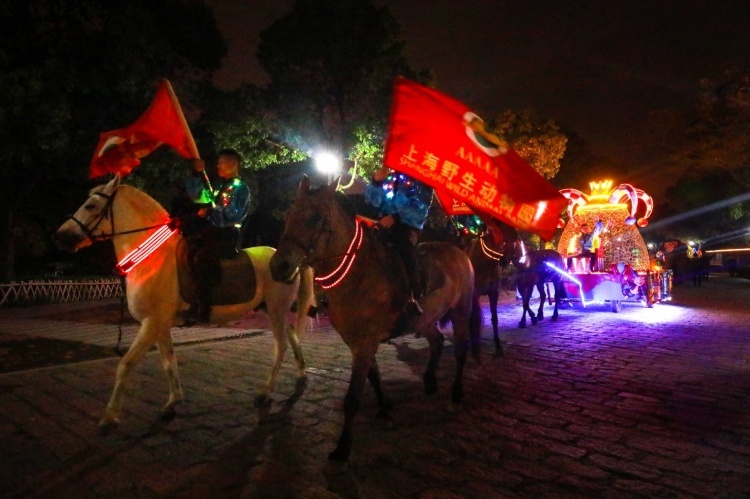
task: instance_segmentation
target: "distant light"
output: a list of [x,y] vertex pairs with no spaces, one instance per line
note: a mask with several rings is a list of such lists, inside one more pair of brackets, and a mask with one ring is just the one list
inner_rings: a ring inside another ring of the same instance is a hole
[[319,172],[326,174],[334,174],[340,172],[342,167],[342,162],[338,155],[332,153],[327,151],[322,151],[314,155],[315,165]]

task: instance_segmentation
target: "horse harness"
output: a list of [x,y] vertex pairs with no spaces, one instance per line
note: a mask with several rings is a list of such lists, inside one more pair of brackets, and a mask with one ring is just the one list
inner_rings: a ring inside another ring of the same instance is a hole
[[[96,196],[100,196],[106,200],[105,206],[102,209],[94,218],[91,222],[85,224],[76,218],[75,215],[71,215],[67,218],[77,224],[87,238],[91,240],[93,243],[107,240],[119,235],[123,235],[141,232],[171,224],[170,222],[158,224],[128,231],[116,232],[113,211],[113,205],[118,189],[116,189],[111,195],[97,191],[92,193],[91,197]],[[93,234],[102,222],[109,219],[111,222],[111,233]],[[89,227],[90,226],[93,222],[93,226]]]
[[322,276],[316,276],[313,280],[326,290],[334,287],[341,283],[348,273],[353,265],[364,238],[363,222],[356,221],[355,232],[345,253],[325,258],[314,258],[314,250],[323,234],[327,233],[327,245],[330,241],[333,231],[330,225],[330,208],[329,211],[320,221],[320,227],[308,245],[304,244],[296,238],[287,234],[283,234],[282,238],[286,239],[303,250],[304,256],[300,264],[300,268],[304,268],[315,265],[313,264],[341,258],[341,262],[334,270],[327,274]]

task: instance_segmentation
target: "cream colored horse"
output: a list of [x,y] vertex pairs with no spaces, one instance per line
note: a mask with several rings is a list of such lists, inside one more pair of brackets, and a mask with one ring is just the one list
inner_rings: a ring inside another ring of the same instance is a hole
[[[118,425],[127,381],[133,369],[153,345],[157,345],[169,385],[169,397],[161,412],[163,419],[174,417],[176,404],[180,403],[183,397],[170,329],[177,323],[178,313],[188,307],[179,293],[176,250],[182,236],[175,234],[145,260],[127,274],[126,294],[129,312],[141,324],[136,337],[117,367],[114,389],[99,426],[105,428]],[[121,183],[117,175],[112,181],[91,190],[89,199],[58,230],[53,237],[59,248],[73,252],[100,240],[112,240],[118,261],[169,221],[169,215],[154,199],[136,188]],[[312,270],[308,270],[295,277],[290,284],[275,282],[270,275],[269,262],[276,249],[262,246],[244,249],[254,266],[257,282],[254,296],[250,301],[236,305],[221,305],[212,307],[211,322],[220,325],[235,320],[265,304],[275,341],[275,361],[268,378],[256,398],[261,402],[275,389],[278,373],[289,341],[296,359],[298,383],[306,378],[304,361],[299,343],[298,334],[312,325],[305,312],[314,302]],[[287,315],[297,299],[296,325],[288,325]]]

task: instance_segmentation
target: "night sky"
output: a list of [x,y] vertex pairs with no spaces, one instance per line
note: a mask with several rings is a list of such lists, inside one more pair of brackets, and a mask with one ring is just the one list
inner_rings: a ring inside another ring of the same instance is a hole
[[[437,77],[438,89],[474,108],[486,120],[507,109],[529,108],[577,133],[590,144],[594,154],[608,156],[644,172],[653,160],[649,148],[652,142],[646,129],[648,111],[669,108],[691,111],[700,79],[716,77],[732,65],[750,62],[750,45],[746,34],[750,27],[750,1],[684,0],[528,1],[474,0],[380,0],[375,3],[390,6],[402,28],[408,47],[409,62],[416,68],[432,67]],[[230,89],[245,81],[264,85],[268,79],[254,56],[261,31],[287,12],[292,4],[292,0],[205,0],[214,10],[217,22],[230,43],[230,52],[215,80],[220,87]],[[654,181],[645,175],[642,181]]]

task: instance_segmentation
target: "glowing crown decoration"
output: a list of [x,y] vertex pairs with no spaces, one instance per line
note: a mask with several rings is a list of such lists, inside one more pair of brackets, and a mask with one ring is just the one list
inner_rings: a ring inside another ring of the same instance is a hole
[[[613,180],[603,180],[589,182],[591,194],[587,195],[576,189],[568,188],[559,190],[561,194],[568,199],[568,213],[570,220],[574,218],[576,211],[593,204],[597,206],[591,208],[598,210],[605,209],[607,204],[616,205],[622,205],[630,201],[630,212],[624,222],[628,225],[636,224],[640,227],[645,227],[648,223],[648,219],[653,210],[653,199],[641,189],[636,188],[630,184],[622,183],[612,190]],[[636,219],[636,213],[642,200],[646,210],[643,217]],[[564,228],[565,222],[561,220],[558,226]]]
[[[581,227],[584,223],[592,227],[600,220],[605,227],[600,236],[602,255],[606,269],[613,263],[624,262],[636,269],[644,269],[649,268],[648,250],[637,228],[646,226],[653,209],[653,200],[648,194],[630,184],[624,183],[615,186],[612,180],[601,180],[589,182],[590,193],[586,194],[576,189],[568,188],[560,190],[561,194],[568,199],[567,220],[560,219],[557,226],[564,229],[559,241],[558,251],[565,256],[579,251],[576,249]],[[642,217],[637,218],[637,214],[640,209]]]

